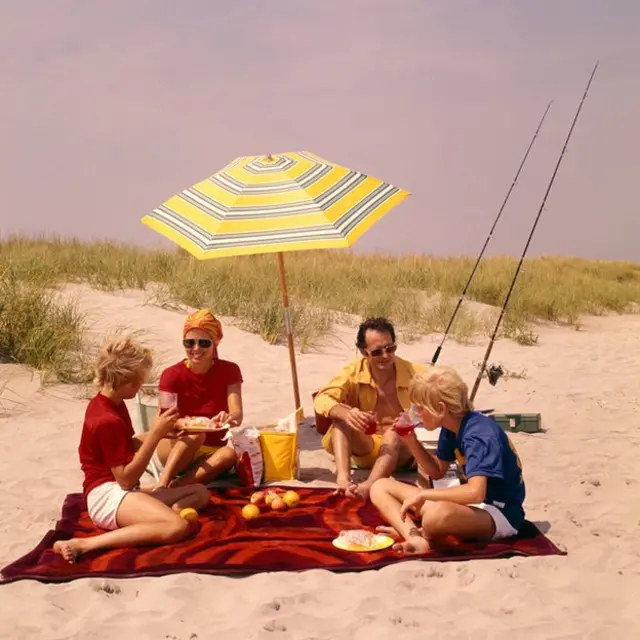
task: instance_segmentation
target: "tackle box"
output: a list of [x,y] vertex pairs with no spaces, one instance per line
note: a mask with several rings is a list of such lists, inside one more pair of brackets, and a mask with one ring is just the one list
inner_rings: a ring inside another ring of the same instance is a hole
[[490,415],[500,426],[503,430],[513,432],[537,433],[542,431],[541,422],[541,413],[491,413]]

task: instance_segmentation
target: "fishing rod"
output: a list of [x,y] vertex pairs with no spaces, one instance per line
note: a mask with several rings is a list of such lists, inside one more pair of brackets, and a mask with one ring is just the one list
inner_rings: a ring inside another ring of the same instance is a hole
[[492,237],[496,227],[505,208],[522,170],[550,109],[553,101],[551,101],[547,106],[527,149],[516,173],[512,183],[504,199],[483,246],[450,319],[440,343],[435,351],[431,361],[431,365],[435,365],[438,359],[445,341],[456,317],[461,305],[465,298],[467,291],[476,272],[486,249]]
[[485,370],[489,358],[502,320],[531,241],[534,233],[559,169],[570,139],[586,98],[599,64],[599,62],[596,62],[575,115],[551,178],[526,243],[512,280],[495,327],[481,365],[480,370],[476,379],[469,399],[473,402]]

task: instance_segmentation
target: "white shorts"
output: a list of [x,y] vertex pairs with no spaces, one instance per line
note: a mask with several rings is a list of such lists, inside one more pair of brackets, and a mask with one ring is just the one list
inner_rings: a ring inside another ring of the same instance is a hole
[[110,482],[106,482],[92,489],[87,496],[87,507],[90,518],[97,527],[107,530],[113,530],[118,528],[117,519],[117,512],[122,501],[129,492],[121,488],[117,482],[114,481]]
[[495,526],[495,531],[492,539],[496,540],[499,539],[508,538],[517,535],[517,531],[510,523],[500,509],[493,505],[485,503],[480,503],[478,504],[469,504],[468,506],[486,511],[493,519]]

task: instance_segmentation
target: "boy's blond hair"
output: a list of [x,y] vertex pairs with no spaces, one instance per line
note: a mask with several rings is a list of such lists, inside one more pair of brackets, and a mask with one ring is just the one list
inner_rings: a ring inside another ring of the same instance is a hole
[[438,404],[443,403],[452,417],[461,418],[468,412],[473,410],[473,406],[470,400],[468,387],[459,374],[454,369],[447,367],[435,366],[418,373],[412,378],[409,388],[409,392],[412,402],[434,415],[439,414]]
[[101,348],[95,366],[95,384],[100,387],[109,387],[114,389],[140,378],[153,364],[151,350],[129,338],[117,338],[109,341]]

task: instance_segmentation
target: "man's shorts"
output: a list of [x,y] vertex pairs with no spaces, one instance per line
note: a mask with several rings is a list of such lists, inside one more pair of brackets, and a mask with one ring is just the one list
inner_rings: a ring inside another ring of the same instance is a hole
[[[357,469],[371,469],[380,455],[383,435],[377,433],[369,436],[373,442],[373,447],[370,452],[362,456],[352,456],[351,458],[353,467]],[[322,445],[325,451],[333,456],[332,436],[333,426],[332,424],[322,438]],[[407,470],[417,468],[416,461],[412,458],[401,468]]]

